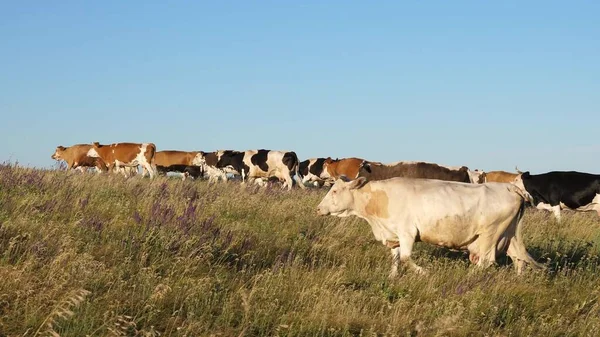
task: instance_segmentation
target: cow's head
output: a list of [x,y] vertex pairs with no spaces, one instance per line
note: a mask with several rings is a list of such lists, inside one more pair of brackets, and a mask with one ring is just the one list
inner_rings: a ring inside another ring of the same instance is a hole
[[354,198],[353,191],[362,187],[367,183],[367,178],[361,177],[351,181],[343,176],[337,180],[324,198],[317,207],[317,213],[320,215],[332,215],[342,217],[349,216],[351,211],[354,209]]
[[192,161],[192,165],[197,166],[201,166],[205,165],[206,161],[205,157],[206,155],[206,153],[202,151],[199,151],[193,159]]
[[101,146],[99,142],[93,142],[91,147],[89,151],[88,149],[87,156],[97,158],[101,157],[100,156],[96,150],[97,149]]
[[326,158],[323,164],[323,172],[327,172],[327,173],[330,177],[330,171],[329,167],[338,160],[334,160],[330,157],[329,157],[327,158]]
[[470,170],[467,171],[469,176],[470,182],[473,183],[477,184],[481,184],[485,182],[485,172],[481,170],[476,169],[472,171]]
[[371,167],[371,163],[367,162],[368,161],[363,161],[359,169],[359,176],[361,176],[361,172],[365,172],[369,174],[372,173]]
[[51,157],[53,159],[58,160],[62,160],[63,158],[62,156],[64,152],[67,148],[66,148],[63,146],[57,146],[57,147],[54,153]]
[[533,199],[532,197],[526,189],[523,182],[524,178],[525,180],[529,178],[530,176],[529,170],[520,174],[516,176],[514,180],[513,179],[512,184],[519,188],[523,193],[524,197],[529,201],[533,203]]

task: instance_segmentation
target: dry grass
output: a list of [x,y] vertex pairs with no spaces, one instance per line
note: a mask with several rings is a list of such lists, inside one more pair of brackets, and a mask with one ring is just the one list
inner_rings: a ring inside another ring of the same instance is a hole
[[469,265],[467,255],[419,243],[415,247],[415,260],[430,271],[428,277],[406,272],[393,281],[386,279],[391,262],[388,250],[374,240],[367,224],[356,218],[315,217],[315,207],[326,191],[313,189],[286,191],[241,186],[235,183],[217,184],[162,178],[153,180],[104,175],[100,176],[25,169],[0,165],[0,336],[426,336],[600,336],[600,285],[598,281],[600,221],[595,214],[565,213],[563,224],[557,224],[549,213],[527,210],[524,230],[526,245],[533,256],[549,265],[548,272],[529,271],[519,278],[510,264],[502,260],[500,266],[481,271]]

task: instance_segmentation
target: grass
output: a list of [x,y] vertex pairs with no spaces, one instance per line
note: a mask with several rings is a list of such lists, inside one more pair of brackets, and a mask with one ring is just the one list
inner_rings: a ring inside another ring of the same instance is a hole
[[5,164],[0,166],[0,336],[542,336],[600,336],[600,284],[598,280],[600,248],[600,219],[596,214],[565,213],[559,225],[550,213],[527,209],[524,229],[525,243],[532,255],[549,266],[549,271],[532,271],[518,277],[510,262],[501,259],[500,265],[481,271],[470,265],[466,254],[420,243],[415,244],[415,260],[430,272],[426,277],[405,270],[394,281],[387,278],[391,263],[389,250],[374,240],[367,223],[357,218],[316,217],[314,209],[327,191],[315,189],[284,191],[277,188],[242,187],[237,183],[210,184],[200,181],[160,178],[152,180],[137,177],[126,179],[118,175],[87,175],[49,170],[26,169]]

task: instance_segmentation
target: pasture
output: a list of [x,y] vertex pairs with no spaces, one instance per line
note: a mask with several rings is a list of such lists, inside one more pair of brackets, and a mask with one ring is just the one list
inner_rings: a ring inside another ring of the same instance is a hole
[[429,272],[424,276],[403,270],[397,279],[387,279],[391,262],[389,249],[375,241],[366,221],[356,218],[316,217],[315,208],[326,192],[325,188],[285,191],[273,187],[242,186],[237,182],[213,184],[162,177],[151,180],[138,177],[126,179],[120,175],[97,175],[21,168],[6,164],[0,166],[0,336],[423,336],[600,336],[600,219],[597,214],[565,212],[560,225],[550,213],[527,209],[523,231],[526,247],[533,257],[548,265],[548,271],[527,270],[519,277],[508,259],[500,259],[500,265],[481,271],[470,265],[467,254],[420,243],[415,244],[413,259]]

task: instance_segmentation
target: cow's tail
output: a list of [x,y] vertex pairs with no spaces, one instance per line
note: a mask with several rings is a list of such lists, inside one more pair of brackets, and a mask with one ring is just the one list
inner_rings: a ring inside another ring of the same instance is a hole
[[302,181],[302,176],[299,169],[299,160],[295,152],[289,152],[285,153],[283,158],[283,162],[288,168],[291,174],[293,172],[294,176],[293,178],[297,184],[300,188],[305,189],[306,187]]
[[523,220],[525,211],[525,201],[524,198],[521,202],[520,208],[517,217],[515,236],[516,240],[519,244],[521,252],[520,253],[520,258],[525,262],[531,265],[532,267],[540,269],[546,269],[546,266],[536,261],[527,251],[524,245],[522,235]]
[[146,149],[145,157],[150,166],[153,172],[149,172],[150,176],[153,177],[158,173],[157,167],[154,160],[155,155],[156,151],[156,147],[154,143],[148,143]]

